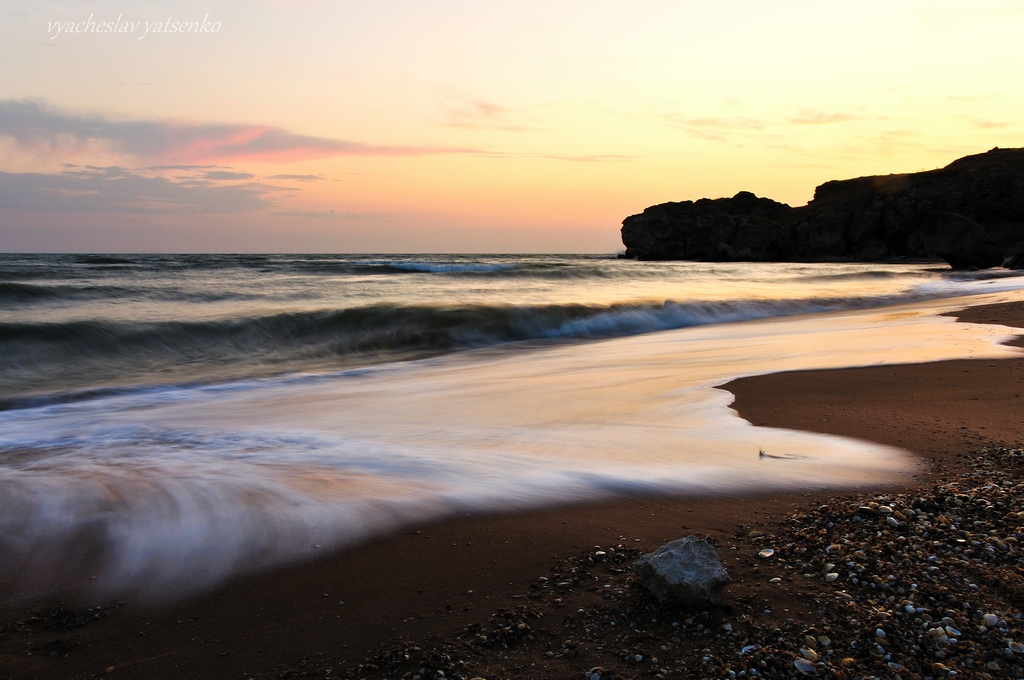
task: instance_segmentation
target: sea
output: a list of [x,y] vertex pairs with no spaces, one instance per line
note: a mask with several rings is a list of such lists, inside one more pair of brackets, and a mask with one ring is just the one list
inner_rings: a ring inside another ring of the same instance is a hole
[[95,596],[169,600],[207,589],[239,574],[315,557],[412,524],[462,515],[599,501],[631,494],[737,494],[889,483],[918,469],[905,451],[852,439],[750,425],[729,408],[733,395],[717,387],[736,377],[791,370],[1022,355],[1004,342],[1015,332],[1007,327],[959,323],[943,313],[982,303],[1024,299],[1024,275],[1009,270],[954,272],[940,264],[638,262],[599,255],[0,255],[0,597],[32,597],[77,588]]

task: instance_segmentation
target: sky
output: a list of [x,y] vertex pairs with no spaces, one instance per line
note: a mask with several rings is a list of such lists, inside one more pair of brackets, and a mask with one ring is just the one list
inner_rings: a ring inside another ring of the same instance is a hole
[[4,0],[0,19],[0,252],[618,252],[622,219],[656,203],[728,196],[746,190],[797,206],[810,201],[815,186],[831,179],[932,169],[992,147],[1024,147],[1024,52],[1024,2],[848,2],[740,0],[649,2],[251,0],[244,2],[59,2]]

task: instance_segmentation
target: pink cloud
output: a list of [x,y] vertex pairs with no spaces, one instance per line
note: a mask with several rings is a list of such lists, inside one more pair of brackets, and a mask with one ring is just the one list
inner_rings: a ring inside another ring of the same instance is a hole
[[22,150],[80,155],[90,149],[102,148],[147,162],[192,164],[201,162],[243,160],[261,162],[281,163],[349,155],[372,156],[419,156],[449,154],[483,154],[479,150],[449,147],[373,145],[332,138],[296,134],[282,128],[249,124],[209,124],[180,121],[119,120],[60,112],[39,102],[28,100],[0,100],[0,137],[10,137]]

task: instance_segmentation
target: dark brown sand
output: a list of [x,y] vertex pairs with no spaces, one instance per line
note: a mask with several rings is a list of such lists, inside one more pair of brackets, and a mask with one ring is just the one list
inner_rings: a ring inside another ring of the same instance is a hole
[[[803,493],[740,497],[638,498],[510,515],[467,517],[410,529],[313,562],[237,580],[205,596],[157,610],[134,602],[51,602],[0,607],[0,678],[225,678],[276,677],[289,670],[301,675],[303,659],[316,658],[318,667],[351,667],[394,639],[422,639],[448,635],[499,610],[524,604],[529,585],[556,563],[598,545],[624,545],[646,550],[693,532],[729,542],[739,524],[769,527],[789,510],[812,499]],[[736,380],[723,387],[736,394],[735,409],[751,423],[857,437],[909,449],[933,465],[917,479],[897,486],[902,489],[933,482],[960,465],[961,457],[984,442],[1024,443],[1024,359],[943,362],[917,365],[787,373]],[[756,596],[784,616],[811,617],[795,589],[766,587],[745,562],[730,568],[734,581],[726,597]],[[958,315],[962,320],[1024,327],[1024,302],[969,309]]]

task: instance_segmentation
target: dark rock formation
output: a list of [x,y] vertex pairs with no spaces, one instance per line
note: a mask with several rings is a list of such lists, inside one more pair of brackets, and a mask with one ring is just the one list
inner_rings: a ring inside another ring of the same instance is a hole
[[876,261],[898,258],[942,258],[955,268],[999,266],[1004,260],[1023,266],[1024,255],[1008,255],[1024,237],[1024,149],[998,149],[962,158],[941,169],[926,172],[831,181],[817,187],[813,200],[805,206],[795,208],[743,191],[730,198],[669,203],[653,206],[624,220],[621,232],[627,256],[646,260],[673,259],[716,261],[780,261],[835,260]]
[[708,542],[695,536],[689,536],[671,542],[639,558],[634,564],[634,571],[640,583],[654,594],[661,602],[684,606],[707,607],[719,604],[723,588],[732,581],[721,564],[717,552]]

